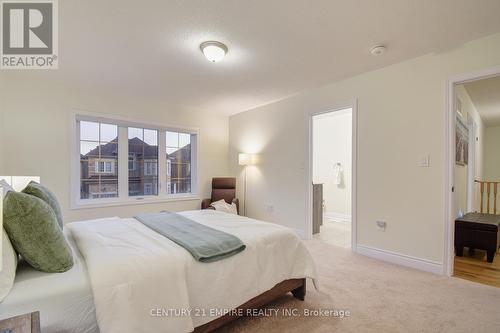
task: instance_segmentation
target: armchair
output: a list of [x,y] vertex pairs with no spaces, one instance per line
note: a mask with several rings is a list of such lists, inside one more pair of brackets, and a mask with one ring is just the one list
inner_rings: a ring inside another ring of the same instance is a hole
[[211,198],[203,199],[201,203],[201,209],[215,209],[209,205],[213,202],[218,201],[224,199],[228,204],[235,203],[239,215],[239,201],[236,197],[236,178],[230,177],[221,177],[217,178],[212,178],[212,189]]

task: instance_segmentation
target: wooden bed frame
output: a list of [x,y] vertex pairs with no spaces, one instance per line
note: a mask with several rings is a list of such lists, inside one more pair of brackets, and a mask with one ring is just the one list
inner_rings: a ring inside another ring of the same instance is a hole
[[[304,301],[306,292],[306,278],[301,279],[293,279],[285,280],[279,283],[271,289],[257,296],[245,303],[237,307],[235,310],[244,310],[242,311],[235,311],[235,313],[245,313],[247,309],[253,309],[261,307],[280,297],[289,292],[291,292],[295,298]],[[239,318],[239,316],[235,314],[227,314],[203,325],[196,327],[193,333],[206,333],[211,332],[230,322]]]

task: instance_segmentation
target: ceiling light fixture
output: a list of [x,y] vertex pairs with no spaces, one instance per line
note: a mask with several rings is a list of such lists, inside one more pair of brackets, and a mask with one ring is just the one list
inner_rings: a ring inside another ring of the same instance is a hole
[[386,46],[382,45],[375,45],[370,49],[370,53],[375,56],[377,56],[381,55],[385,53],[387,49]]
[[225,56],[228,51],[228,49],[226,45],[220,42],[214,41],[206,41],[201,44],[200,47],[201,50],[207,59],[212,62],[218,62],[222,60]]

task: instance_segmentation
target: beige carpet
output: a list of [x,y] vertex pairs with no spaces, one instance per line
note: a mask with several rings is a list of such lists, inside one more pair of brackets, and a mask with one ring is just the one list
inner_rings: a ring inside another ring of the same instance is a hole
[[500,332],[500,289],[455,278],[447,278],[378,261],[364,256],[353,254],[348,250],[328,244],[318,240],[306,241],[306,244],[317,263],[321,289],[317,293],[309,283],[305,302],[301,302],[290,296],[285,296],[268,306],[271,308],[299,308],[301,312],[305,309],[347,309],[352,313],[349,318],[279,316],[243,318],[223,328],[220,332],[379,332],[387,333],[392,332]]

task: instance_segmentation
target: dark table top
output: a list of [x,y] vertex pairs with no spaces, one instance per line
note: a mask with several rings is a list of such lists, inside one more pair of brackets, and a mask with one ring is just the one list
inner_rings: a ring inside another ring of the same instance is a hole
[[489,214],[481,213],[466,213],[463,217],[455,219],[455,222],[466,227],[489,230],[497,230],[500,225],[500,215]]

